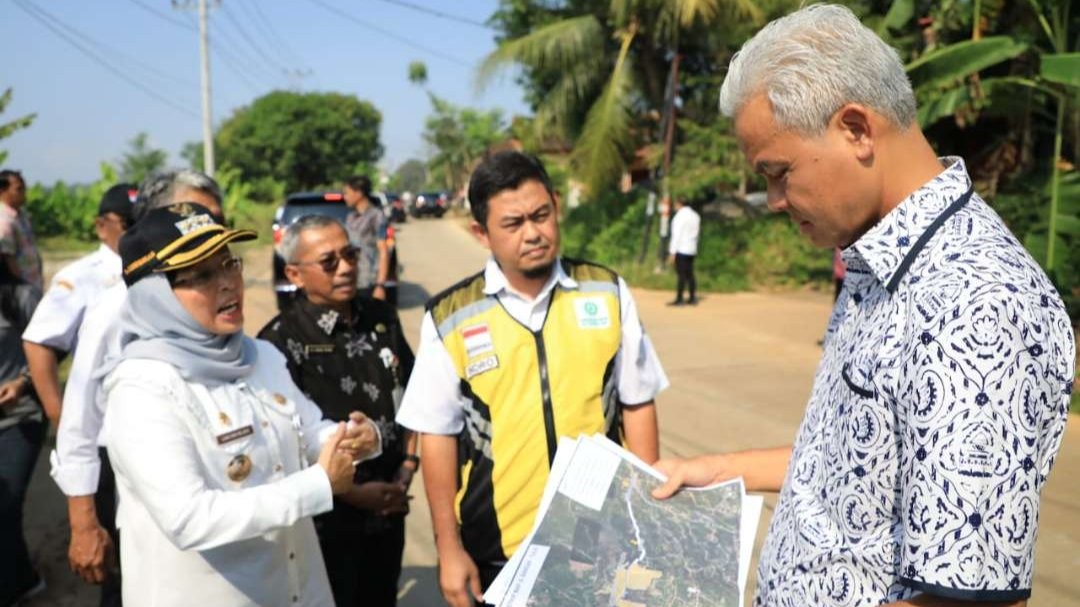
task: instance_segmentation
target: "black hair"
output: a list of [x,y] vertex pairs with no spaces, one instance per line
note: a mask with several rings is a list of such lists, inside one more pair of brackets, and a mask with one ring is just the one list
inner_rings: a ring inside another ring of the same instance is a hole
[[367,176],[359,175],[354,175],[345,180],[345,185],[354,190],[363,194],[367,198],[371,201],[372,185],[371,181]]
[[526,182],[532,180],[539,181],[553,198],[554,192],[549,175],[540,160],[533,155],[517,151],[504,151],[492,155],[484,160],[473,172],[469,182],[468,198],[473,218],[486,229],[486,223],[488,215],[488,201],[502,191],[516,189]]
[[5,191],[12,185],[11,177],[17,177],[25,186],[25,180],[20,172],[16,170],[6,169],[0,171],[0,193]]

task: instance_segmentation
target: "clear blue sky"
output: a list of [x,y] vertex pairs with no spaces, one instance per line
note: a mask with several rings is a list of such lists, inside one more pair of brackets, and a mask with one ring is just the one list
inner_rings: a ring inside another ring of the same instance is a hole
[[[153,146],[169,151],[171,166],[184,164],[178,153],[185,142],[201,139],[198,44],[195,11],[174,10],[170,0],[6,0],[0,6],[7,60],[0,78],[0,89],[14,87],[14,100],[0,118],[0,123],[34,111],[39,115],[32,126],[0,142],[9,155],[6,165],[23,171],[29,182],[85,182],[98,178],[100,161],[117,161],[136,132],[147,131]],[[393,0],[224,0],[211,11],[213,114],[215,125],[262,94],[279,88],[349,93],[374,104],[383,114],[381,141],[386,150],[380,165],[391,169],[411,157],[424,157],[427,151],[420,135],[431,105],[424,91],[407,81],[407,67],[412,60],[424,61],[429,71],[428,86],[438,95],[460,105],[503,109],[505,117],[528,112],[510,73],[478,94],[475,85],[476,64],[494,48],[494,31],[418,11]],[[497,6],[497,0],[407,0],[403,2],[477,22],[485,22]],[[45,11],[57,20],[41,16],[123,74],[178,107],[150,95],[101,66],[19,7],[29,5]],[[326,9],[327,5],[355,17],[359,24]],[[288,77],[283,70],[305,71],[303,77]]]

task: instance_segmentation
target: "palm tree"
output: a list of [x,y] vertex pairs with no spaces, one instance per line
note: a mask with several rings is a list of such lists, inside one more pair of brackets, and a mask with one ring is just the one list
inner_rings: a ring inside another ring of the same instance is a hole
[[[541,137],[553,136],[576,140],[571,157],[572,166],[593,193],[618,180],[638,146],[649,139],[645,117],[663,104],[665,79],[658,65],[678,51],[680,35],[697,27],[713,26],[722,17],[747,18],[760,23],[763,14],[754,0],[612,0],[602,13],[567,17],[540,27],[523,36],[505,40],[484,61],[477,76],[481,87],[505,67],[518,66],[555,73],[555,81],[537,105],[535,125]],[[584,120],[579,128],[574,119],[584,113]]]

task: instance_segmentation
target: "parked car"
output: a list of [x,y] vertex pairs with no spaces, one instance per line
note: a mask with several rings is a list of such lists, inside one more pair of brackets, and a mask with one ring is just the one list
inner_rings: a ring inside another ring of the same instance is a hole
[[[273,263],[273,284],[279,310],[296,298],[297,288],[289,282],[284,273],[285,262],[277,248],[287,227],[301,217],[308,215],[325,215],[335,218],[344,224],[351,209],[345,204],[342,192],[306,192],[289,195],[282,206],[276,211],[272,227],[274,244]],[[387,242],[390,247],[390,265],[387,288],[389,301],[391,285],[396,299],[396,284],[397,270],[393,236],[388,236]]]
[[414,217],[430,216],[441,217],[445,213],[449,203],[449,196],[444,192],[424,192],[416,195],[414,203],[412,207],[411,212]]
[[392,223],[404,223],[407,218],[404,202],[399,194],[386,192],[381,194],[382,204],[383,209],[387,216],[388,220]]

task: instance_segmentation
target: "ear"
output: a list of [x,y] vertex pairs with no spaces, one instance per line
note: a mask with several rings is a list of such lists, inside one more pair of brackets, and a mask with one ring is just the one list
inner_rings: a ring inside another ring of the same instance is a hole
[[854,148],[857,158],[861,161],[866,161],[872,159],[874,150],[874,138],[879,134],[872,112],[867,108],[859,104],[850,103],[843,106],[834,116],[833,127],[838,129],[845,140]]
[[105,226],[105,219],[99,216],[94,218],[94,226],[95,232],[99,240],[104,240],[105,236],[104,230]]
[[304,289],[304,281],[301,272],[297,266],[290,264],[286,264],[284,268],[284,273],[287,279],[295,286],[300,289]]
[[474,220],[470,222],[470,230],[474,237],[486,248],[490,250],[491,249],[488,235],[486,228],[477,221]]

